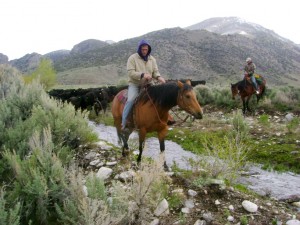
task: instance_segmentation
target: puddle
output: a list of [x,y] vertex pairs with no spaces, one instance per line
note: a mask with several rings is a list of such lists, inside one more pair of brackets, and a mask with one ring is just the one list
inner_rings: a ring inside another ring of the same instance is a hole
[[[280,173],[273,171],[267,171],[263,170],[258,166],[253,165],[249,167],[248,173],[251,175],[239,178],[238,182],[247,186],[248,188],[261,195],[265,195],[267,194],[278,199],[285,198],[289,196],[294,195],[300,196],[300,175],[291,173],[292,172],[284,173]],[[189,169],[191,168],[188,163],[188,158],[197,158],[198,156],[190,152],[185,150],[179,145],[171,141],[165,141],[165,153],[167,165],[170,166],[175,162],[179,168],[185,169]],[[98,134],[100,139],[104,140],[114,145],[121,147],[118,141],[117,133],[115,128],[110,126],[105,126],[102,124],[96,125],[92,122],[89,122],[90,125],[94,127],[94,129]],[[147,156],[151,157],[155,159],[158,158],[160,152],[159,147],[159,143],[157,138],[146,138],[145,148],[143,152],[143,156]],[[137,133],[132,133],[129,138],[137,145],[136,149],[138,149],[138,137]]]

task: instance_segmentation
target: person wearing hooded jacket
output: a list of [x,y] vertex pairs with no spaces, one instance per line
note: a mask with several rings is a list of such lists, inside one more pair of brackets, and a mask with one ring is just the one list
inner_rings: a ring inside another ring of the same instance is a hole
[[149,43],[145,40],[141,40],[138,45],[137,52],[133,54],[129,57],[127,62],[128,82],[128,96],[126,104],[125,104],[122,116],[122,131],[126,128],[127,123],[127,119],[132,108],[135,100],[138,95],[139,91],[139,87],[143,80],[150,81],[154,79],[158,80],[161,83],[165,83],[165,79],[160,75],[156,61],[156,60],[151,54],[151,47]]
[[254,74],[255,72],[256,66],[252,61],[252,59],[248,57],[246,60],[246,64],[244,68],[245,73],[249,76],[255,89],[257,95],[258,93],[259,95],[259,90],[258,85],[255,78]]

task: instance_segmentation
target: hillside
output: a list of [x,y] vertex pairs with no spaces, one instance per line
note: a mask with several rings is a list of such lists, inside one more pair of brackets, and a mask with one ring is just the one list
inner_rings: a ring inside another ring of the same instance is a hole
[[[243,73],[242,69],[246,58],[251,56],[257,67],[257,72],[265,76],[269,85],[300,85],[300,49],[298,45],[257,24],[249,23],[234,17],[226,18],[213,18],[191,26],[184,29],[180,28],[165,29],[148,33],[142,36],[133,38],[110,44],[105,42],[92,39],[84,41],[74,46],[70,53],[64,52],[63,57],[55,57],[56,53],[51,55],[58,74],[58,79],[61,84],[111,84],[126,80],[126,64],[128,56],[136,51],[137,45],[140,39],[146,39],[152,44],[152,54],[156,57],[161,74],[165,77],[170,79],[189,78],[196,80],[206,80],[208,84],[224,85],[224,83],[233,82],[241,79]],[[9,62],[23,72],[32,70],[34,62],[38,61],[36,57],[46,57],[39,55],[32,54]],[[29,60],[30,55],[34,60]]]
[[[97,67],[92,73],[98,77],[109,77],[116,82],[122,78],[126,78],[126,62],[128,57],[131,53],[136,51],[136,46],[139,40],[145,38],[150,42],[153,48],[153,54],[156,58],[161,72],[165,77],[174,79],[187,77],[194,79],[206,80],[211,83],[215,82],[222,83],[226,80],[231,79],[237,79],[241,78],[244,61],[250,55],[256,64],[258,73],[265,75],[269,83],[277,85],[281,85],[295,83],[299,82],[300,66],[300,49],[295,45],[281,40],[263,32],[257,32],[256,38],[249,38],[243,35],[234,34],[226,35],[222,35],[202,30],[187,30],[179,28],[174,28],[152,32],[137,38],[130,39],[108,46],[82,54],[74,55],[67,58],[54,64],[57,70],[61,76],[74,73],[83,75],[93,68]],[[110,70],[105,69],[109,66]],[[87,82],[90,79],[86,77]]]

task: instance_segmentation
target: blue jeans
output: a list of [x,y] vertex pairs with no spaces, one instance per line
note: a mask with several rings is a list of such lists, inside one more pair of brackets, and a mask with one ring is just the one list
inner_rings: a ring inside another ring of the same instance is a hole
[[128,116],[134,104],[135,100],[138,95],[139,91],[139,87],[138,86],[133,84],[129,84],[128,89],[128,97],[126,102],[124,108],[122,115],[122,127],[124,128],[126,125]]
[[253,73],[250,77],[251,80],[254,86],[255,90],[258,90],[258,86],[254,75]]

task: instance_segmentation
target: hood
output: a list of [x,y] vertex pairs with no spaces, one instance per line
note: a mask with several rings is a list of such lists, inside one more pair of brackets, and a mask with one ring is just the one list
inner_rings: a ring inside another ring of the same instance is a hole
[[[148,56],[149,56],[151,52],[151,48],[150,44],[146,41],[145,40],[141,40],[138,45],[137,53],[138,53],[140,57],[144,59],[144,61],[147,61],[148,60]],[[141,46],[144,46],[142,45],[147,45],[149,46],[149,50],[147,55],[144,57],[142,55],[141,50]]]

